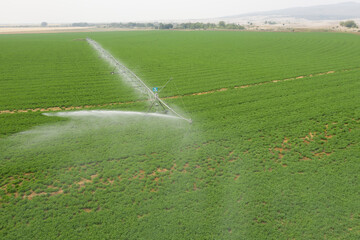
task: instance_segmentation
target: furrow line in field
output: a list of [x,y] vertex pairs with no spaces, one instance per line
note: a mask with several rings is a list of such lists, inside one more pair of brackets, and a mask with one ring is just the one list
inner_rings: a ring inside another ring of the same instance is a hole
[[[180,95],[171,96],[160,98],[163,99],[174,99],[183,97],[194,96],[204,95],[213,93],[217,92],[221,92],[233,89],[241,89],[268,84],[288,81],[292,81],[300,79],[307,78],[324,75],[333,74],[337,72],[344,72],[348,71],[359,70],[360,68],[355,68],[353,69],[346,69],[338,71],[331,71],[320,73],[301,76],[279,80],[274,80],[263,82],[251,84],[218,89],[195,93]],[[119,102],[109,103],[94,105],[75,106],[63,107],[36,108],[32,109],[18,110],[0,110],[0,114],[12,114],[16,113],[37,112],[62,111],[78,110],[85,109],[117,105],[130,104],[149,101],[150,100],[137,100],[139,101]]]

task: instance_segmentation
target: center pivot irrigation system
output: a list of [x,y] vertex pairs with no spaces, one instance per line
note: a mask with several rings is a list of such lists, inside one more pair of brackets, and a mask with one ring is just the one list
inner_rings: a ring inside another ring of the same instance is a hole
[[[192,124],[192,120],[185,117],[178,113],[164,102],[163,100],[159,98],[157,88],[155,88],[152,90],[134,73],[132,71],[122,64],[116,59],[97,42],[87,37],[87,42],[99,53],[101,57],[105,59],[108,63],[114,67],[112,74],[116,73],[122,75],[127,82],[133,87],[137,90],[144,94],[148,95],[149,100],[151,101],[151,105],[148,112],[155,106],[161,106],[164,110],[166,114],[169,110],[171,112],[179,118],[188,122]],[[171,78],[160,90],[159,92],[172,80]]]

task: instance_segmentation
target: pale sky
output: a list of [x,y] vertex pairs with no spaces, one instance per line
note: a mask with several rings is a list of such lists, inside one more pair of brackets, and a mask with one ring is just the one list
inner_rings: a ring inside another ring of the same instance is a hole
[[135,21],[139,22],[144,21],[193,19],[210,18],[219,17],[259,11],[276,10],[291,7],[320,5],[351,1],[360,2],[360,0],[245,0],[159,0],[0,0],[0,24],[38,23],[45,21],[49,23],[98,22],[122,22]]

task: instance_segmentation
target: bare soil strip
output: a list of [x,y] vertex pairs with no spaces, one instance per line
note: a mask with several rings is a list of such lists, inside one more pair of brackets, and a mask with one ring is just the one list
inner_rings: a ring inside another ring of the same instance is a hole
[[[332,74],[339,72],[344,72],[359,69],[358,67],[354,69],[349,69],[337,71],[331,71],[303,76],[294,77],[280,80],[274,80],[258,83],[239,86],[228,88],[224,88],[203,92],[172,96],[161,98],[162,99],[173,99],[191,96],[196,96],[210,94],[217,92],[221,92],[226,91],[232,89],[241,89],[268,84],[281,82],[290,81],[317,76]],[[20,110],[0,110],[0,114],[12,114],[16,113],[37,112],[62,111],[75,110],[87,109],[92,108],[110,106],[115,105],[130,104],[138,102],[144,102],[149,100],[138,100],[140,101],[122,102],[118,102],[110,103],[95,105],[73,106],[67,107],[57,107],[43,108],[39,108]]]

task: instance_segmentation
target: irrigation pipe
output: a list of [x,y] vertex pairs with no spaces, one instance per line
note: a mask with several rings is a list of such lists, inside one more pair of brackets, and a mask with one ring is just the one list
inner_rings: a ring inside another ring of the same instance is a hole
[[106,60],[117,69],[118,73],[119,73],[125,77],[131,84],[134,88],[138,88],[141,92],[145,93],[149,96],[150,100],[156,100],[158,101],[174,114],[181,119],[186,121],[192,124],[192,120],[186,118],[177,112],[168,105],[153,92],[137,75],[125,66],[118,61],[115,57],[103,48],[100,44],[93,40],[89,38],[86,38],[87,42]]

